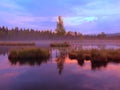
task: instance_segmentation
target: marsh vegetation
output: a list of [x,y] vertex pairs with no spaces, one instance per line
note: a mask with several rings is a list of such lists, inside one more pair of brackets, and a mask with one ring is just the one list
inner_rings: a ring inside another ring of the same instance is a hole
[[50,46],[53,47],[69,47],[71,45],[67,42],[62,42],[64,43],[51,43]]
[[86,50],[82,49],[80,50],[73,50],[69,52],[69,56],[71,59],[86,60],[91,60],[93,62],[99,62],[97,63],[102,62],[110,62],[111,61],[116,62],[120,62],[120,49],[115,49],[117,50],[113,49],[94,49]]
[[44,59],[48,59],[50,57],[50,53],[48,49],[36,48],[21,48],[23,49],[19,49],[11,50],[9,53],[8,58],[11,60],[31,60],[36,59],[34,60],[42,59],[40,60]]

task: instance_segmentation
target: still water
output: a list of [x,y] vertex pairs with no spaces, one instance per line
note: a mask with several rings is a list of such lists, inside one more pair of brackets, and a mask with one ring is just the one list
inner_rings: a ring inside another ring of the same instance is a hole
[[38,62],[20,62],[14,63],[9,61],[8,58],[7,53],[1,54],[0,57],[0,90],[120,90],[120,63],[108,63],[98,64],[94,64],[89,61],[79,62],[81,61],[76,60],[72,60],[68,57],[67,53],[69,49],[60,49],[52,48],[51,51],[51,56],[49,60]]

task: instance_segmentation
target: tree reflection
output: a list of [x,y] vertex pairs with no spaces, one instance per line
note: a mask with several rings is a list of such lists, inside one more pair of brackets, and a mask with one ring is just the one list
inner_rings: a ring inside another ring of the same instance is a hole
[[84,60],[76,60],[78,61],[78,65],[83,66],[84,64]]
[[58,70],[58,73],[61,75],[64,67],[65,57],[60,57],[56,59],[57,66]]
[[[120,64],[120,60],[110,60],[106,61],[102,60],[99,61],[95,60],[97,61],[91,60],[90,61],[89,65],[91,65],[91,70],[95,70],[93,71],[98,70],[102,68],[106,68],[109,63],[115,63]],[[82,59],[70,59],[73,60],[77,60],[78,64],[78,65],[83,67],[86,60]]]
[[99,69],[103,67],[107,67],[108,62],[95,62],[91,61],[91,69],[94,70]]
[[13,59],[9,59],[9,60],[12,65],[16,65],[18,63],[20,65],[28,65],[32,66],[39,65],[39,66],[43,63],[48,63],[46,62],[50,59],[35,59],[37,60],[33,59],[23,59],[17,60]]
[[56,60],[58,71],[59,74],[61,75],[64,68],[65,57],[66,57],[68,52],[67,48],[57,48],[59,52],[55,55],[58,55],[56,56]]

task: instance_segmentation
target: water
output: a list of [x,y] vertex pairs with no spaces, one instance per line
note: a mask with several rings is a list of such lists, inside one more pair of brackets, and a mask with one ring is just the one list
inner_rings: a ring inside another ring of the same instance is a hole
[[120,63],[103,63],[95,64],[88,61],[81,62],[77,60],[70,60],[67,54],[68,50],[69,52],[69,48],[67,49],[59,48],[61,49],[52,48],[51,51],[51,56],[49,60],[41,62],[25,62],[23,63],[19,62],[15,63],[11,62],[8,60],[7,51],[9,51],[9,49],[4,47],[3,49],[2,47],[3,53],[3,55],[1,50],[0,61],[0,90],[119,90],[120,88],[120,84],[119,86],[120,80]]

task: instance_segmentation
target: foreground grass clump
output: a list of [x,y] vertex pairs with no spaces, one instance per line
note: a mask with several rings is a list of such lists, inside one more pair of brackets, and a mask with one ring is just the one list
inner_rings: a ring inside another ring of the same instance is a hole
[[35,44],[36,43],[31,43],[19,42],[0,42],[0,46],[34,46]]
[[85,60],[90,60],[91,59],[91,55],[89,50],[84,50],[82,49],[78,51],[73,50],[70,52],[69,53],[69,58],[72,59]]
[[93,62],[107,62],[109,60],[107,58],[108,54],[108,50],[102,49],[101,50],[95,49],[91,49],[90,53],[91,51],[90,55],[91,53],[91,58]]
[[110,49],[109,51],[108,49],[107,59],[108,57],[109,61],[120,62],[120,49],[116,50]]
[[77,51],[72,51],[69,53],[69,57],[72,59],[85,60],[91,60],[93,62],[111,62],[109,61],[116,62],[120,62],[120,49],[115,50],[113,49],[100,49],[102,50],[97,49],[93,49],[87,50],[82,49]]
[[8,58],[11,60],[24,60],[37,59],[48,59],[50,55],[49,50],[45,49],[37,48],[25,48],[27,49],[23,48],[25,49],[14,50],[10,51],[10,54],[9,52]]
[[65,42],[63,43],[51,43],[50,46],[53,47],[69,47],[71,45],[69,43]]
[[73,50],[69,53],[69,58],[72,59],[77,59],[78,55],[78,52]]

